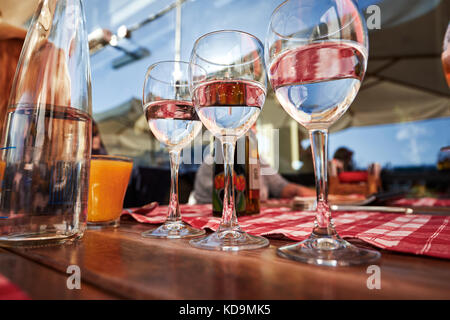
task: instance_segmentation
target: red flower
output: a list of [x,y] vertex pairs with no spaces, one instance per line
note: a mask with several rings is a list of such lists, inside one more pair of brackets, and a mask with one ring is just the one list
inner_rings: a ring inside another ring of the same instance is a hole
[[224,188],[224,177],[223,173],[219,175],[216,175],[215,180],[214,178],[215,189],[219,190]]
[[243,177],[242,175],[237,177],[235,185],[236,189],[241,192],[245,190],[246,185],[246,181],[244,175]]

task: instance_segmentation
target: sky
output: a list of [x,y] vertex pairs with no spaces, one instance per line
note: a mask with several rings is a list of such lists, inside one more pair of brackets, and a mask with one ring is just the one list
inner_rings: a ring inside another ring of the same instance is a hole
[[[173,10],[134,33],[131,41],[125,40],[120,44],[129,49],[136,48],[140,45],[149,49],[151,53],[149,57],[133,63],[118,70],[114,70],[111,66],[113,59],[124,55],[120,51],[109,47],[91,57],[93,100],[93,110],[94,114],[116,106],[134,97],[142,98],[142,88],[146,70],[150,65],[158,61],[174,59],[175,14]],[[281,1],[269,0],[189,0],[182,7],[181,60],[189,60],[193,44],[197,38],[206,33],[222,29],[237,29],[251,33],[263,41],[271,13]],[[149,0],[145,1],[129,0],[86,0],[85,8],[88,33],[99,27],[108,28],[114,32],[123,24],[129,26],[162,9],[174,0]],[[191,23],[197,20],[201,23]]]
[[[450,118],[398,124],[351,128],[331,134],[329,146],[330,156],[339,146],[346,146],[353,150],[357,166],[364,167],[371,162],[378,162],[383,165],[397,166],[435,165],[439,148],[450,144]],[[111,61],[124,55],[120,51],[109,47],[91,57],[93,97],[93,114],[108,110],[134,98],[142,99],[142,87],[146,70],[153,63],[163,60],[170,60],[174,59],[175,12],[173,10],[167,14],[135,32],[130,40],[123,40],[118,44],[130,50],[143,46],[151,52],[150,56],[114,71]],[[271,13],[282,1],[278,0],[189,0],[182,7],[181,60],[188,60],[194,41],[207,32],[223,29],[237,29],[251,33],[263,41],[265,36]],[[85,8],[88,32],[100,27],[109,29],[114,32],[122,25],[131,26],[170,4],[175,0],[85,0]],[[365,6],[376,0],[361,0]]]
[[[384,167],[388,165],[394,167],[405,166],[436,165],[438,153],[441,147],[446,146],[450,146],[450,118],[442,118],[415,122],[362,127],[354,127],[331,134],[329,140],[329,154],[331,157],[339,147],[344,146],[354,151],[353,159],[358,167],[364,167],[373,162],[378,162]],[[395,157],[391,156],[395,151]]]

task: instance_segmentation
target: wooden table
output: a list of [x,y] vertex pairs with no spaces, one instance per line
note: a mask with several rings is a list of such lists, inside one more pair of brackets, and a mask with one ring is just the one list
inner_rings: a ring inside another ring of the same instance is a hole
[[[142,238],[139,233],[155,226],[143,225],[132,222],[123,222],[120,228],[98,231],[88,230],[82,240],[72,244],[36,248],[0,249],[0,273],[11,279],[34,299],[115,299],[120,298],[143,299],[450,299],[450,261],[426,257],[407,255],[382,251],[382,259],[377,263],[381,269],[381,290],[367,288],[367,266],[334,268],[319,267],[286,260],[276,255],[276,248],[289,242],[280,240],[272,240],[269,248],[234,253],[205,251],[190,247],[187,240],[165,240]],[[66,281],[69,276],[66,272],[68,265],[80,266],[82,283],[80,290],[67,290]]]

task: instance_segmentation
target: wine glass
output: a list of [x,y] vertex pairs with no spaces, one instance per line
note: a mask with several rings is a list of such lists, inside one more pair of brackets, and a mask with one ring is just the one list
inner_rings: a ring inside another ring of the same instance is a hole
[[190,143],[201,130],[202,124],[197,115],[191,101],[189,89],[188,72],[189,63],[178,61],[162,61],[149,66],[145,79],[143,91],[143,104],[144,112],[150,128],[156,138],[167,146],[170,158],[171,176],[170,199],[167,218],[165,223],[156,229],[143,232],[141,236],[156,238],[182,238],[202,235],[206,231],[193,228],[183,222],[181,218],[178,196],[178,173],[181,150]]
[[286,258],[313,264],[329,266],[341,266],[373,262],[381,256],[378,252],[357,247],[342,239],[335,230],[328,201],[327,168],[327,139],[329,127],[342,116],[355,98],[366,70],[368,54],[368,44],[367,31],[364,19],[352,0],[287,0],[276,8],[272,15],[265,42],[265,57],[270,81],[279,102],[288,114],[309,131],[314,164],[317,198],[317,210],[313,230],[309,238],[299,243],[282,247],[277,250],[278,254]]
[[257,119],[265,100],[266,90],[266,75],[263,60],[263,44],[255,37],[245,32],[230,30],[223,30],[206,34],[196,40],[191,54],[190,65],[190,80],[192,100],[199,117],[208,130],[221,141],[224,160],[224,169],[225,181],[222,220],[217,231],[205,237],[191,240],[190,244],[198,248],[214,250],[232,251],[261,248],[269,244],[268,240],[262,237],[250,235],[240,229],[236,218],[233,176],[233,165],[236,140],[245,134]]

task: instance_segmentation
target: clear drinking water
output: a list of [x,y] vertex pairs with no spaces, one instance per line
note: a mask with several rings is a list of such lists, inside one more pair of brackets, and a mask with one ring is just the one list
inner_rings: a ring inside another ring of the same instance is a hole
[[256,81],[242,80],[213,80],[199,85],[193,90],[193,99],[194,103],[197,107],[197,112],[199,117],[208,130],[218,137],[227,136],[234,136],[238,138],[245,134],[257,119],[265,100],[266,91],[260,83]]
[[160,100],[149,103],[144,106],[144,110],[150,129],[159,141],[172,148],[182,149],[194,139],[201,130],[202,124],[198,117],[192,104],[190,101],[164,100]]
[[339,42],[323,41],[288,50],[274,61],[270,67],[271,82],[280,103],[288,114],[307,129],[322,129],[327,128],[345,113],[358,92],[364,72],[367,58],[364,48],[356,43],[343,41]]
[[86,227],[92,125],[91,114],[92,107],[89,50],[82,0],[59,0],[57,1],[40,1],[32,20],[24,43],[11,90],[8,108],[0,143],[0,246],[45,245],[65,242],[82,236]]
[[77,237],[83,234],[87,211],[88,181],[90,156],[91,117],[86,113],[71,107],[65,107],[26,105],[17,105],[8,109],[7,116],[6,131],[0,163],[0,175],[2,179],[0,197],[0,243],[4,245],[13,245],[25,242],[30,245],[34,242],[41,244],[43,240],[61,241]]

